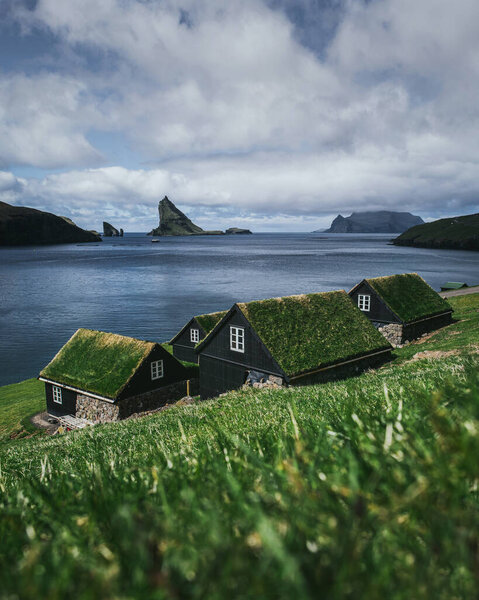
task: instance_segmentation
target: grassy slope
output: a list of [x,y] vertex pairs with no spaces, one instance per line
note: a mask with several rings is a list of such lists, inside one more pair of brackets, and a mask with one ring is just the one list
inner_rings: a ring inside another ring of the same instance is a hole
[[472,214],[459,217],[441,219],[433,222],[415,226],[409,229],[393,241],[394,244],[401,245],[407,245],[431,247],[456,248],[479,250],[479,214]]
[[[15,594],[20,597],[149,598],[251,597],[282,598],[467,598],[475,595],[479,581],[477,469],[479,446],[479,361],[471,351],[478,348],[479,295],[453,299],[463,320],[436,334],[425,343],[400,350],[398,363],[347,381],[287,390],[236,392],[203,404],[173,408],[159,415],[48,439],[26,441],[4,448],[0,456],[0,580],[0,598]],[[432,360],[409,361],[412,354],[421,350],[458,351],[463,353]]]
[[21,422],[25,420],[30,416],[40,411],[45,409],[44,384],[36,379],[30,379],[19,383],[0,387],[0,443],[10,436],[26,435],[29,431],[28,427],[23,426]]

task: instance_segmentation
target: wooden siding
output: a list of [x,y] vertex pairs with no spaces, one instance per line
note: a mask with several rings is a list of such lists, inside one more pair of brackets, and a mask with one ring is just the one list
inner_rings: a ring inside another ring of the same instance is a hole
[[199,329],[199,338],[200,342],[205,337],[206,333],[202,327],[199,324],[194,317],[184,328],[184,329],[172,345],[173,349],[173,355],[180,360],[198,363],[198,357],[194,349],[197,342],[191,342],[190,335],[190,329]]
[[73,391],[64,388],[60,385],[56,386],[61,389],[62,395],[62,404],[55,403],[53,400],[53,385],[50,383],[45,383],[46,407],[47,413],[54,416],[75,415],[76,413],[76,399],[77,393]]
[[248,371],[244,366],[229,363],[223,360],[200,355],[200,396],[202,400],[220,395],[222,393],[239,388],[245,383]]
[[[147,358],[143,362],[138,369],[126,387],[119,395],[119,399],[121,399],[145,393],[179,381],[187,379],[187,373],[185,367],[180,363],[168,352],[162,347],[158,345]],[[151,378],[151,362],[163,359],[164,377],[153,380]]]
[[343,364],[340,363],[330,368],[321,369],[319,372],[313,372],[302,377],[292,379],[291,385],[300,386],[315,384],[344,379],[360,375],[361,373],[370,368],[376,368],[391,360],[391,351],[387,351],[377,354],[371,354]]
[[[202,399],[218,395],[227,391],[241,387],[245,382],[249,370],[253,370],[278,375],[283,377],[284,373],[271,356],[240,310],[236,306],[214,335],[202,349],[199,354],[200,374],[200,394]],[[235,351],[230,349],[230,326],[244,327],[244,352]]]
[[409,324],[403,326],[403,340],[406,340],[410,341],[418,338],[422,335],[438,329],[448,325],[452,322],[452,312],[451,311]]
[[193,363],[198,363],[198,357],[193,347],[186,347],[175,344],[173,346],[173,354],[176,359],[183,361],[187,361]]
[[[204,346],[200,352],[201,357],[202,355],[220,359],[249,368],[260,371],[283,376],[283,372],[277,363],[272,359],[264,345],[240,310],[236,306],[232,312],[209,342]],[[230,349],[230,326],[235,326],[244,328],[245,335],[244,340],[244,352],[235,351]]]
[[381,323],[402,323],[391,311],[368,283],[364,281],[355,289],[351,292],[349,294],[356,306],[358,306],[358,295],[369,295],[371,298],[370,311],[362,311],[369,319],[371,321]]

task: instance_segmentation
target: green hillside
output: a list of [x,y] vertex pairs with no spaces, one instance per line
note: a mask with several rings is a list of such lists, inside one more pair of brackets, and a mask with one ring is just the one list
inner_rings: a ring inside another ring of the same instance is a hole
[[415,226],[411,228],[393,240],[395,245],[468,250],[479,250],[479,213],[470,215],[441,219],[433,222]]
[[397,352],[396,361],[378,370],[345,381],[298,388],[236,392],[196,405],[178,406],[150,417],[94,427],[66,435],[9,442],[0,448],[0,598],[210,598],[329,598],[455,599],[475,597],[479,581],[477,463],[479,448],[479,294],[451,299],[458,321],[421,343],[409,345]]

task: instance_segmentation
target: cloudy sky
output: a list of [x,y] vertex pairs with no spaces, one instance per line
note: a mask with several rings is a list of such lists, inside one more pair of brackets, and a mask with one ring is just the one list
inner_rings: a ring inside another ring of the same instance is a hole
[[129,231],[146,231],[157,225],[157,203],[165,194],[204,228],[243,226],[259,231],[306,231],[328,225],[334,215],[369,209],[408,210],[427,219],[479,211],[479,35],[479,4],[478,0],[165,0],[0,0],[0,200],[47,210],[73,218],[80,226],[99,229],[104,219]]

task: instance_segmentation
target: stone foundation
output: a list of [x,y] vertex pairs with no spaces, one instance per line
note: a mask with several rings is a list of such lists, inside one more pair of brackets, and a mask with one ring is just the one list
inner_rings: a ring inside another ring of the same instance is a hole
[[[96,423],[102,423],[116,421],[124,419],[133,414],[152,410],[183,398],[186,394],[186,381],[180,381],[161,388],[132,397],[123,399],[115,403],[111,403],[93,398],[86,395],[77,394],[76,407],[76,417],[83,418]],[[198,393],[199,385],[198,379],[190,380],[190,395],[195,395]]]
[[390,342],[393,347],[397,347],[403,344],[403,325],[401,324],[392,323],[392,324],[383,325],[378,327],[378,331]]
[[102,423],[115,421],[119,420],[119,406],[115,404],[93,398],[85,395],[77,394],[76,405],[76,410],[75,417],[82,418],[97,423]]
[[247,389],[252,387],[257,389],[268,388],[276,388],[280,387],[284,385],[284,381],[282,377],[277,376],[273,375],[264,374],[260,381],[251,382],[247,381],[243,386],[243,388]]

